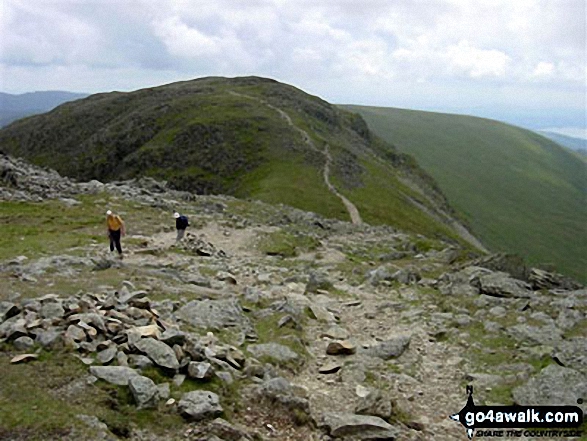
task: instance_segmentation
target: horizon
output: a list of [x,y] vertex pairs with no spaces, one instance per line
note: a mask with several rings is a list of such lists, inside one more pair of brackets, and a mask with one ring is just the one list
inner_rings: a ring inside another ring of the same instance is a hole
[[[498,121],[504,123],[521,127],[536,132],[548,132],[583,140],[587,140],[587,126],[581,127],[529,127],[521,123],[502,118],[469,112],[464,109],[461,111],[453,111],[441,109],[419,108],[414,108],[394,106],[383,106],[366,103],[333,103],[331,104],[342,106],[365,106],[370,107],[393,108],[407,110],[448,114],[484,118]],[[14,96],[18,96],[37,93],[65,93],[85,95],[88,96],[94,94],[115,92],[128,93],[145,88],[161,86],[165,84],[146,86],[139,89],[125,90],[106,90],[92,93],[67,90],[36,90],[18,93],[15,94],[10,92],[0,91],[2,93]],[[313,91],[304,91],[316,96],[322,97]],[[180,80],[176,82],[190,81],[190,79],[186,80]],[[198,78],[190,78],[194,80],[207,77],[200,77]],[[295,87],[301,88],[297,85],[289,84]],[[263,78],[273,79],[275,78],[264,77]],[[219,75],[210,75],[213,77]],[[254,77],[259,75],[250,75]]]

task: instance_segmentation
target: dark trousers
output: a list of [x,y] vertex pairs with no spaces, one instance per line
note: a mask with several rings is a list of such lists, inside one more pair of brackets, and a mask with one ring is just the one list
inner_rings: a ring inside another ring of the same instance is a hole
[[121,235],[121,231],[119,230],[109,230],[110,246],[110,251],[113,251],[115,247],[119,254],[122,254],[122,250],[120,241]]

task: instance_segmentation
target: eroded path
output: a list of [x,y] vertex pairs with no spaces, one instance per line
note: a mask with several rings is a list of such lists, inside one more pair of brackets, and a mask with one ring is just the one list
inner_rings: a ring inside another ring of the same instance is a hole
[[323,171],[323,178],[326,185],[330,192],[331,192],[341,200],[348,212],[352,223],[357,225],[363,223],[358,209],[349,199],[342,195],[330,181],[330,166],[332,162],[332,157],[329,151],[328,145],[325,146],[324,150],[320,150],[314,143],[309,135],[306,131],[294,124],[293,120],[291,118],[284,110],[258,98],[232,91],[229,92],[233,95],[238,96],[257,101],[265,105],[278,113],[287,123],[291,127],[299,133],[307,146],[313,150],[323,155],[325,159],[325,163]]

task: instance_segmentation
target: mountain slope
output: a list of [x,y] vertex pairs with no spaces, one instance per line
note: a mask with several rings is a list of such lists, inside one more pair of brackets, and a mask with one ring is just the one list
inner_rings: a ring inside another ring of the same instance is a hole
[[533,132],[495,121],[467,116],[387,108],[346,106],[363,116],[373,131],[401,151],[414,155],[425,170],[435,178],[453,206],[461,213],[484,243],[492,249],[517,252],[534,263],[553,263],[560,270],[585,280],[587,264],[587,207],[585,203],[587,195],[586,166],[579,158],[551,141]]
[[46,112],[65,102],[76,100],[88,96],[85,94],[57,91],[44,91],[42,92],[35,92],[16,95],[4,93],[0,93],[0,127],[7,125],[13,121],[31,115]]
[[206,78],[127,93],[100,94],[60,106],[51,112],[16,122],[0,131],[0,147],[9,153],[24,157],[39,165],[48,166],[68,176],[84,180],[96,179],[106,181],[146,176],[167,180],[175,188],[204,194],[219,193],[255,198],[272,203],[282,203],[336,218],[349,219],[349,199],[366,222],[377,224],[385,223],[423,234],[455,237],[453,213],[431,178],[420,169],[412,158],[399,154],[371,134],[362,118],[290,86],[266,79],[252,77],[248,78]]

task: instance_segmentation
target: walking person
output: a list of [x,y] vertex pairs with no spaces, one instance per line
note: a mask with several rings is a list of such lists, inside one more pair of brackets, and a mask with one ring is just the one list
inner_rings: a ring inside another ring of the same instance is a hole
[[121,236],[124,236],[126,234],[124,222],[120,216],[115,214],[110,210],[106,211],[107,217],[107,225],[108,235],[110,242],[110,251],[113,252],[115,247],[121,260],[123,257],[121,245]]
[[188,219],[185,215],[181,215],[177,212],[175,212],[173,216],[176,220],[176,225],[177,233],[176,242],[179,242],[184,236],[186,229],[189,225],[189,221]]

